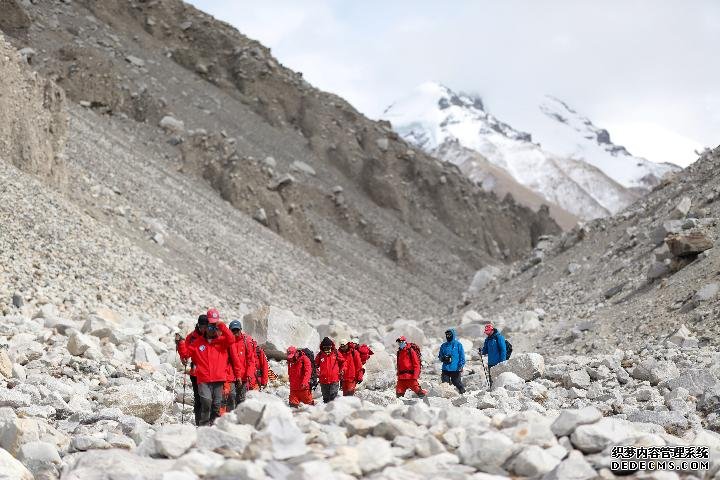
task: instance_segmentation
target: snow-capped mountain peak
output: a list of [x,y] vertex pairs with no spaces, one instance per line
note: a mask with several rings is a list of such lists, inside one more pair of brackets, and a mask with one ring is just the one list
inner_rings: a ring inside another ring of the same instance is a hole
[[657,164],[630,154],[624,147],[613,144],[608,131],[598,127],[563,101],[553,96],[544,96],[534,108],[530,108],[522,123],[524,131],[517,129],[488,112],[482,99],[472,95],[455,93],[447,87],[433,82],[420,84],[410,95],[388,106],[383,115],[405,139],[425,150],[457,164],[475,170],[466,172],[471,178],[480,179],[484,173],[477,171],[479,162],[465,162],[468,150],[478,153],[493,164],[505,170],[521,184],[535,191],[548,200],[559,205],[580,218],[587,219],[614,213],[633,201],[639,191],[647,190],[659,182],[662,175],[677,168],[666,164]]

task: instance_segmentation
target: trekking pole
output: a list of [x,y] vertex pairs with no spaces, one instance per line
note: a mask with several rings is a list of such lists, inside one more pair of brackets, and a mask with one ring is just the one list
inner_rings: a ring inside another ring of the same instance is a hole
[[185,399],[186,386],[187,380],[187,364],[184,365],[183,380],[183,393],[182,398],[181,419],[181,424],[184,424]]
[[482,353],[481,352],[480,358],[481,356],[481,361],[486,378],[486,384],[488,385],[488,389],[492,387],[492,382],[491,378],[489,374],[489,370],[485,365]]

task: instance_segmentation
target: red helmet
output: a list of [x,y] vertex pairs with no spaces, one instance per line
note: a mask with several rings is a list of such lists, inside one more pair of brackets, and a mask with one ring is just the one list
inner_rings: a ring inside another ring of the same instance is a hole
[[397,342],[406,342],[407,340],[408,339],[404,336],[400,336],[396,341]]
[[220,319],[220,315],[218,310],[214,308],[212,308],[207,311],[207,315],[208,321],[211,324],[217,323]]

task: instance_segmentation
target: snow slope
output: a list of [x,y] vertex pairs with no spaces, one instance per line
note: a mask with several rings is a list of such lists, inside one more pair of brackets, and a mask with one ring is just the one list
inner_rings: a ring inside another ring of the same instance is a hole
[[465,165],[464,171],[471,178],[483,178],[486,173],[478,163],[479,173],[468,167],[468,149],[477,152],[493,164],[505,170],[521,184],[536,192],[546,199],[581,219],[597,218],[619,211],[633,201],[639,193],[653,187],[666,172],[674,170],[673,166],[653,163],[631,155],[623,148],[611,143],[607,131],[598,128],[560,101],[546,96],[533,116],[531,124],[537,128],[538,135],[519,131],[486,112],[481,99],[455,93],[440,84],[428,82],[419,86],[410,95],[387,108],[383,115],[404,138],[421,148],[457,165]]

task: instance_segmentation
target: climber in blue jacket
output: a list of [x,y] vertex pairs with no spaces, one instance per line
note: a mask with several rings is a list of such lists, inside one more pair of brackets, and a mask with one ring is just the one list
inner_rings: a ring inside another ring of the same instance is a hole
[[442,369],[441,382],[446,383],[452,383],[462,395],[466,390],[462,383],[461,376],[465,362],[465,357],[464,348],[460,341],[457,340],[456,330],[452,328],[445,331],[445,335],[446,341],[440,346],[438,357],[442,364]]

